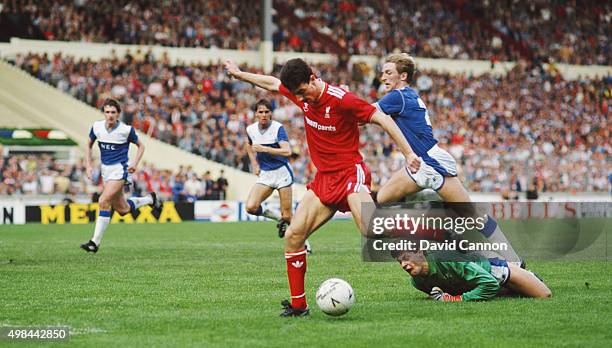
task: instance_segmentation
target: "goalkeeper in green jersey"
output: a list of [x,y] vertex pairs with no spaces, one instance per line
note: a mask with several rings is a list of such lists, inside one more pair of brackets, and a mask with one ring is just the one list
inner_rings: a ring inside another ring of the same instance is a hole
[[539,298],[546,298],[551,297],[551,292],[545,284],[537,277],[533,273],[499,258],[489,259],[473,255],[450,251],[435,252],[413,251],[406,251],[402,252],[395,252],[394,256],[404,270],[412,276],[411,282],[414,287],[430,295],[432,299],[440,301],[477,301],[488,300],[503,294]]

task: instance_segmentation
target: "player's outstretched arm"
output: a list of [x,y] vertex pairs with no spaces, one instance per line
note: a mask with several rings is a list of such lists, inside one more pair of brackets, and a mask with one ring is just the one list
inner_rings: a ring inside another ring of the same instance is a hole
[[224,64],[226,70],[229,75],[243,81],[248,82],[269,91],[279,91],[280,86],[281,84],[280,80],[272,76],[252,73],[241,71],[239,67],[231,60],[226,60]]
[[372,115],[371,122],[379,125],[389,134],[392,139],[399,147],[406,159],[406,165],[412,173],[416,173],[420,167],[420,160],[414,152],[401,131],[397,125],[390,116],[378,110]]

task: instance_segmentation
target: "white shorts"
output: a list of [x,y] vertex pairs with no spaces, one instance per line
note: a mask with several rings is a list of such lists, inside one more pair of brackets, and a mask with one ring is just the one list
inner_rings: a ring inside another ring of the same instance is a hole
[[289,186],[293,184],[293,174],[288,165],[284,165],[276,169],[268,171],[261,170],[258,178],[257,183],[268,186],[274,189],[280,189]]
[[510,276],[510,270],[507,261],[497,258],[490,258],[489,261],[491,268],[490,274],[497,280],[500,286],[504,286],[507,282]]
[[457,169],[455,159],[447,152],[436,145],[427,152],[427,156],[421,157],[421,165],[417,173],[413,174],[406,168],[407,173],[415,182],[418,186],[424,189],[432,189],[437,191],[444,185],[445,177],[453,177],[457,175]]
[[128,173],[128,167],[127,163],[123,164],[124,163],[115,163],[117,164],[107,165],[101,164],[101,171],[102,177],[104,182],[107,182],[111,180],[125,180],[125,184],[131,184],[132,180],[132,174]]

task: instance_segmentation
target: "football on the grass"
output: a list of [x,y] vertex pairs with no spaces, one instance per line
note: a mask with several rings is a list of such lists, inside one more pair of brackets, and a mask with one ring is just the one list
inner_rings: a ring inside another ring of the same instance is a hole
[[332,316],[339,316],[348,312],[355,302],[355,295],[351,286],[344,280],[337,278],[330,278],[322,283],[316,294],[316,302],[319,308],[325,313]]

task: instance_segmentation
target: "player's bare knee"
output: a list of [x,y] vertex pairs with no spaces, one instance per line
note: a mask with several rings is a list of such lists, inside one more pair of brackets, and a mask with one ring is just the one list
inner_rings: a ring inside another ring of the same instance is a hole
[[257,205],[251,202],[247,202],[246,209],[247,213],[248,213],[252,215],[257,215],[260,205],[257,204]]
[[105,198],[101,197],[98,202],[100,210],[109,210],[111,205],[109,200]]
[[295,229],[290,226],[287,230],[285,236],[285,240],[286,248],[295,249],[292,251],[298,251],[298,249],[302,248],[307,238],[307,234],[299,229]]

